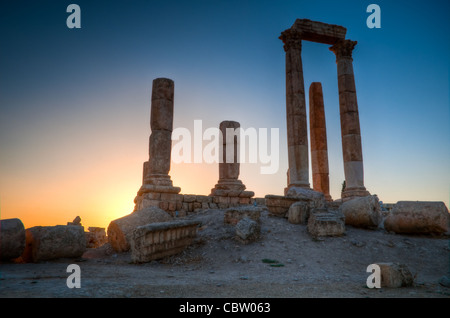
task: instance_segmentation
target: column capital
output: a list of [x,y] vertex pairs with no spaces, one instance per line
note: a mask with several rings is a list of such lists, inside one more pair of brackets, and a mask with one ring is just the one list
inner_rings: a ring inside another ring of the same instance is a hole
[[302,46],[301,40],[302,41],[301,33],[297,31],[295,31],[291,29],[287,29],[280,34],[282,35],[278,38],[282,40],[284,44],[284,49],[286,53],[289,49],[294,48],[300,50],[301,50]]
[[347,40],[338,40],[333,46],[329,48],[330,50],[331,51],[335,53],[337,61],[338,60],[342,58],[348,58],[352,59],[352,52],[357,43],[357,41]]

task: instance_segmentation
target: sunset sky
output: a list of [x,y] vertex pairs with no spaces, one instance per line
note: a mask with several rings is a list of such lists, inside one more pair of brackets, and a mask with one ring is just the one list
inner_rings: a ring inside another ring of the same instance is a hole
[[[224,120],[237,120],[243,128],[278,128],[280,133],[279,153],[280,163],[277,174],[265,175],[260,173],[260,164],[241,164],[240,180],[260,198],[268,194],[282,194],[286,183],[287,157],[285,81],[285,55],[279,35],[299,17],[347,27],[347,38],[358,42],[353,54],[362,139],[366,189],[386,203],[408,200],[444,201],[449,207],[450,153],[449,103],[450,1],[440,1],[260,1],[215,0],[205,1],[1,1],[0,10],[0,219],[19,217],[26,226],[65,224],[80,215],[83,225],[107,227],[110,221],[130,213],[134,206],[133,200],[142,182],[142,163],[148,159],[148,146],[152,80],[161,76],[175,81],[175,104],[174,127],[184,127],[193,131],[194,120],[202,120],[203,128],[216,127]],[[329,51],[329,45],[303,42],[302,54],[307,105],[309,85],[313,82],[322,82],[327,125],[331,196],[338,200],[344,178],[339,113],[337,73],[334,53]],[[172,163],[170,174],[174,185],[180,187],[183,194],[209,194],[218,179],[218,164]],[[68,29],[66,7],[73,2],[81,7],[81,29]],[[366,7],[373,2],[381,7],[381,29],[368,29]]]

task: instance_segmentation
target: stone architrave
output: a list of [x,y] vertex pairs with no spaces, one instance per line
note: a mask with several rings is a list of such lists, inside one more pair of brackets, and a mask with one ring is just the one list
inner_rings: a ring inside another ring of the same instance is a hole
[[108,241],[113,249],[117,252],[127,252],[130,248],[130,237],[132,232],[139,226],[153,223],[157,223],[171,221],[173,218],[169,214],[155,206],[149,206],[149,207],[136,211],[130,214],[110,222],[107,231],[107,235]]
[[309,92],[309,105],[310,127],[311,151],[311,158],[313,182],[313,189],[324,194],[326,201],[332,201],[329,188],[329,176],[328,153],[327,147],[326,124],[323,97],[322,86],[320,82],[313,82],[310,87]]
[[[245,191],[246,187],[239,178],[240,164],[238,159],[239,143],[239,134],[240,124],[235,121],[222,121],[220,124],[220,130],[223,137],[223,141],[220,154],[221,161],[219,163],[219,181],[211,191],[211,196],[224,197],[250,198],[250,197],[254,196],[254,192],[250,191]],[[234,203],[227,200],[227,202],[218,202],[226,204]]]
[[338,40],[330,49],[336,56],[340,111],[340,115],[344,170],[346,183],[346,187],[342,195],[344,200],[349,198],[366,196],[370,194],[366,189],[364,185],[364,178],[362,148],[358,108],[353,66],[352,52],[357,43],[356,41],[346,40]]
[[280,37],[284,44],[286,68],[286,109],[287,129],[289,173],[288,179],[289,183],[285,191],[292,186],[299,187],[310,188],[309,179],[308,139],[307,132],[307,120],[305,96],[302,61],[301,56],[302,42],[301,33],[291,29],[283,31]]
[[197,229],[202,223],[194,220],[174,220],[176,221],[161,222],[139,226],[133,230],[130,237],[131,260],[135,263],[141,263],[163,258],[169,256],[174,255],[181,252],[193,242],[197,234]]

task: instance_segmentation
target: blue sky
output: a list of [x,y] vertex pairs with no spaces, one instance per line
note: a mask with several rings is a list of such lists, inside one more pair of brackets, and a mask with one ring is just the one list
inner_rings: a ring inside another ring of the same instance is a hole
[[[242,164],[241,179],[258,196],[282,193],[286,183],[287,158],[285,104],[285,67],[283,45],[277,37],[299,17],[347,27],[347,38],[358,42],[353,54],[362,139],[366,188],[385,202],[404,200],[428,200],[449,202],[450,159],[449,100],[449,1],[287,1],[1,1],[0,11],[0,199],[2,218],[20,216],[28,205],[16,203],[27,193],[30,206],[57,219],[60,211],[67,211],[67,222],[77,210],[89,215],[87,205],[101,209],[103,200],[120,195],[123,201],[111,215],[127,214],[141,182],[142,162],[148,159],[148,147],[151,83],[154,78],[167,77],[175,80],[175,106],[174,127],[192,128],[194,120],[201,119],[204,127],[217,127],[222,120],[237,120],[243,128],[280,128],[280,169],[276,175],[259,175],[259,165]],[[327,124],[331,195],[337,200],[344,179],[343,170],[335,57],[327,45],[304,42],[302,53],[306,93],[311,82],[322,81]],[[182,187],[182,193],[208,194],[218,179],[218,168],[214,165],[172,165],[171,175],[174,184]],[[381,29],[368,29],[366,7],[373,2],[381,7]],[[81,9],[81,29],[67,29],[67,5],[77,3]],[[202,185],[192,181],[204,175]]]

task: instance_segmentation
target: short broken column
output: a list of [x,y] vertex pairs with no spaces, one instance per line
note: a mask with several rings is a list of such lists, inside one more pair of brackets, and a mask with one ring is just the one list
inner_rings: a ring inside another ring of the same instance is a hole
[[310,188],[309,179],[308,139],[307,132],[307,122],[306,107],[302,61],[301,55],[302,45],[301,33],[291,29],[283,31],[280,37],[284,44],[286,64],[286,105],[287,131],[289,172],[289,183],[285,190],[285,194],[291,186],[298,187]]
[[309,92],[309,105],[310,127],[311,151],[311,158],[313,182],[313,189],[324,194],[326,201],[333,201],[330,195],[329,182],[329,176],[328,153],[327,145],[326,124],[323,97],[322,86],[320,82],[313,82],[310,87]]
[[143,183],[135,200],[136,206],[135,211],[150,206],[156,206],[161,207],[161,201],[173,203],[171,205],[165,204],[165,210],[171,209],[172,211],[176,209],[177,200],[181,206],[181,201],[177,194],[182,190],[178,187],[174,187],[169,175],[171,158],[171,150],[172,142],[171,138],[173,127],[174,99],[174,82],[166,78],[158,78],[153,81],[151,104],[151,116],[150,120],[151,132],[149,143],[149,160],[144,162],[143,171]]
[[219,208],[227,208],[230,206],[236,206],[240,204],[249,204],[251,196],[254,196],[254,192],[250,191],[245,191],[246,187],[239,178],[240,166],[238,153],[240,140],[239,135],[240,124],[235,121],[222,121],[220,124],[220,130],[222,134],[222,145],[219,157],[221,159],[219,163],[219,181],[211,191],[211,196],[215,197],[214,201],[217,203]]
[[357,100],[353,66],[352,52],[357,43],[356,41],[346,40],[338,40],[330,49],[336,56],[340,111],[341,128],[344,170],[346,187],[342,195],[344,199],[366,196],[370,194],[366,189],[364,185],[364,178],[362,148],[358,107]]

